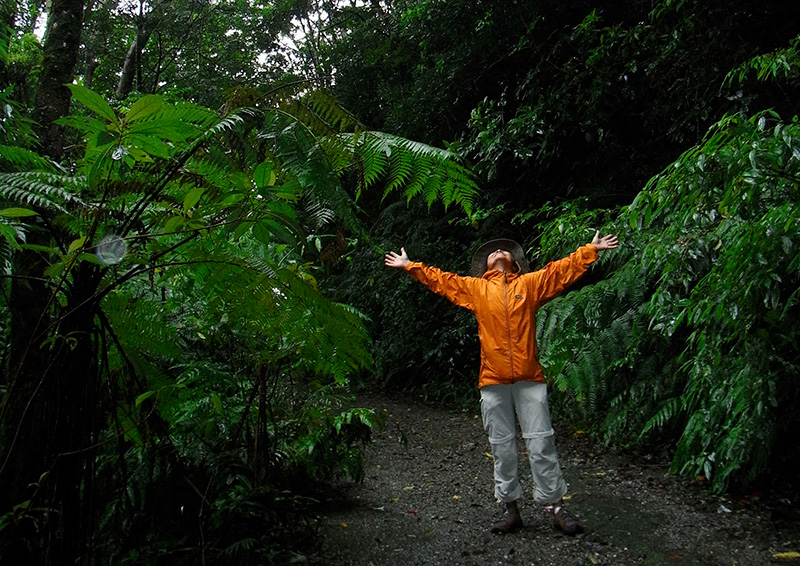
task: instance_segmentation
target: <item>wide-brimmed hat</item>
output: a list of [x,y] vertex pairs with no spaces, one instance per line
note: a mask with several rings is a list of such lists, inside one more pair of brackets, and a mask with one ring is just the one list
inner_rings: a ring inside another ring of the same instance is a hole
[[500,249],[510,252],[514,261],[519,267],[519,273],[526,273],[530,271],[529,265],[522,248],[519,244],[512,240],[506,239],[495,239],[482,244],[477,250],[473,256],[471,266],[471,274],[476,277],[482,277],[487,270],[487,261],[488,255],[497,250]]

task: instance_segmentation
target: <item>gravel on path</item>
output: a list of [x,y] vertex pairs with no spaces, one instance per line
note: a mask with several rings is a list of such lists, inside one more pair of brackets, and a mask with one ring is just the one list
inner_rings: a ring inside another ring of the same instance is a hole
[[[374,438],[366,453],[366,473],[364,482],[339,484],[315,510],[319,517],[319,543],[311,562],[330,566],[429,565],[545,565],[757,566],[779,562],[775,554],[800,550],[800,516],[789,499],[774,495],[754,494],[738,498],[711,496],[702,483],[669,475],[668,464],[649,457],[615,453],[593,443],[586,435],[556,425],[558,455],[569,486],[567,509],[586,526],[583,534],[571,538],[553,529],[551,518],[529,498],[521,507],[525,527],[513,534],[491,535],[488,529],[503,511],[493,498],[492,463],[476,400],[475,411],[465,412],[433,406],[416,399],[372,393],[359,399],[359,405],[387,411],[387,425]],[[518,437],[521,469],[529,495],[533,492],[523,441]]]

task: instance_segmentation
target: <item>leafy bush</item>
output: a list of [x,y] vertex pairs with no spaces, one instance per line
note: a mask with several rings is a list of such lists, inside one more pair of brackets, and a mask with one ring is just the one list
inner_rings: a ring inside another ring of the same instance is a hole
[[797,345],[798,289],[800,280],[800,212],[797,205],[800,179],[800,123],[785,123],[769,111],[748,120],[733,115],[713,127],[704,143],[692,149],[651,182],[613,224],[603,228],[620,234],[623,245],[616,253],[604,255],[596,268],[614,273],[611,278],[552,303],[541,312],[538,329],[542,339],[541,360],[553,370],[557,390],[563,393],[565,411],[589,425],[608,442],[629,444],[646,441],[660,432],[678,436],[672,469],[707,477],[719,491],[733,482],[749,482],[766,470],[777,438],[788,433],[793,406],[800,394],[795,377],[798,369]]
[[[321,239],[333,230],[361,232],[352,194],[376,188],[470,209],[475,187],[470,175],[448,152],[378,132],[364,131],[324,92],[272,93],[259,101],[264,110],[243,109],[223,117],[206,108],[150,94],[126,101],[121,109],[83,86],[69,85],[74,96],[87,110],[59,121],[81,132],[84,154],[67,168],[55,167],[32,151],[4,152],[0,180],[0,257],[11,280],[1,297],[0,338],[5,346],[0,428],[5,490],[0,498],[0,558],[27,552],[30,562],[97,560],[102,562],[159,563],[166,557],[177,563],[229,564],[283,562],[310,528],[302,513],[320,485],[341,476],[363,478],[363,447],[382,415],[352,406],[349,381],[372,364],[363,315],[354,308],[331,300],[320,292],[316,277],[323,272]],[[37,450],[23,449],[35,437]]]

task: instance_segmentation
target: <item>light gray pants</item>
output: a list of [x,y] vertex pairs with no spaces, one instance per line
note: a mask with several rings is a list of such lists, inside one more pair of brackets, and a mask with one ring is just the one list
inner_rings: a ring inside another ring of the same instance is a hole
[[554,434],[547,399],[547,385],[542,383],[520,381],[509,385],[489,385],[481,388],[481,409],[484,427],[488,435],[494,462],[495,496],[500,502],[510,502],[522,498],[523,492],[519,478],[515,417],[516,413],[527,449],[535,487],[534,500],[541,504],[557,503],[568,491],[556,454]]

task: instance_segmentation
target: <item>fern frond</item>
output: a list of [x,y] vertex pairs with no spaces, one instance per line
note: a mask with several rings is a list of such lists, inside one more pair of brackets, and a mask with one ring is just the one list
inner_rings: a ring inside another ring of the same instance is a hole
[[343,134],[351,143],[358,162],[362,164],[361,174],[363,186],[367,189],[382,179],[384,186],[384,196],[404,186],[406,199],[413,198],[421,194],[428,204],[439,200],[446,206],[457,203],[468,212],[471,211],[479,190],[471,172],[457,162],[457,156],[449,151],[382,132],[368,131],[359,135]]
[[681,397],[673,397],[663,402],[660,409],[647,421],[640,434],[639,437],[642,438],[653,431],[658,430],[662,430],[668,423],[672,422],[675,418],[682,413],[682,401]]
[[141,355],[166,359],[179,359],[182,353],[175,329],[164,316],[165,310],[162,302],[141,294],[137,296],[123,292],[107,294],[102,303],[103,311],[123,346],[130,352],[137,352]]
[[53,173],[57,170],[52,162],[33,151],[20,147],[14,146],[0,145],[0,171],[8,172],[15,171],[28,171],[32,170],[47,171]]
[[41,172],[21,172],[19,173],[0,173],[0,197],[7,201],[20,204],[58,212],[66,212],[66,204],[83,204],[82,200],[77,196],[85,187],[84,178]]
[[329,92],[321,89],[317,89],[309,92],[302,98],[302,102],[315,113],[318,118],[325,123],[328,129],[332,132],[337,132],[350,131],[354,129],[361,130],[366,129],[357,118],[340,104]]
[[294,268],[278,267],[256,254],[245,258],[232,249],[225,251],[223,245],[217,245],[217,251],[199,250],[193,251],[190,256],[204,262],[192,265],[192,277],[204,296],[215,296],[224,308],[224,314],[233,325],[249,328],[250,334],[256,337],[259,345],[253,344],[253,353],[266,359],[278,359],[291,354],[309,369],[323,374],[327,373],[341,380],[354,370],[370,363],[366,334],[360,317],[354,314],[352,308],[346,308],[325,298]]

